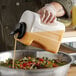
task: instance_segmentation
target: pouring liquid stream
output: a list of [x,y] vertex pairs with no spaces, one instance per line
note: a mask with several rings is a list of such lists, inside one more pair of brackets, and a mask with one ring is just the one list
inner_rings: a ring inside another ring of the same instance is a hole
[[14,65],[15,61],[16,51],[17,39],[18,34],[17,34],[15,35],[14,36],[15,41],[14,46],[14,53],[13,57],[12,68],[14,68],[15,63]]

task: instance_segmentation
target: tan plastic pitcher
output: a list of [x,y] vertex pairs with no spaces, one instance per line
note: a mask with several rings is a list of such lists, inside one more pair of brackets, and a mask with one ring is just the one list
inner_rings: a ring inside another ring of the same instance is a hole
[[59,49],[61,41],[62,40],[65,29],[65,27],[63,23],[56,21],[54,23],[48,24],[47,25],[41,22],[39,14],[36,13],[28,10],[26,11],[22,14],[22,15],[20,19],[19,24],[21,23],[25,24],[24,26],[24,28],[26,24],[26,29],[27,30],[22,33],[24,33],[21,38],[17,39],[18,41],[26,45],[30,45],[35,46],[31,44],[35,43],[36,45],[36,42],[39,46],[39,48],[41,48],[47,51],[49,51],[53,53],[57,53]]

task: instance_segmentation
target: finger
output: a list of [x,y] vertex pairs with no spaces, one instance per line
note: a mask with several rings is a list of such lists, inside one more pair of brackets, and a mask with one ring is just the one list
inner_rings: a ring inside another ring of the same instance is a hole
[[43,12],[39,10],[37,13],[41,15],[42,13]]
[[50,20],[49,23],[52,23],[55,19],[55,15],[54,17],[53,13],[50,14],[52,15]]
[[41,14],[43,9],[42,7],[41,9],[36,12],[40,14]]
[[53,23],[55,19],[55,17],[53,17],[53,19],[49,22],[52,23]]
[[38,15],[39,13],[40,15],[41,20],[42,20],[44,13],[44,11],[42,7],[41,9],[37,11]]
[[38,12],[40,14],[40,18],[44,17],[43,16],[43,11],[42,10]]
[[48,11],[46,11],[45,17],[43,22],[46,23],[46,22],[50,15]]
[[44,9],[43,11],[41,19],[43,23],[44,22],[45,16],[46,11]]
[[47,23],[49,23],[52,16],[51,12],[50,15],[46,22]]
[[44,22],[48,14],[48,12],[46,10],[44,13],[45,17],[43,18],[43,22]]

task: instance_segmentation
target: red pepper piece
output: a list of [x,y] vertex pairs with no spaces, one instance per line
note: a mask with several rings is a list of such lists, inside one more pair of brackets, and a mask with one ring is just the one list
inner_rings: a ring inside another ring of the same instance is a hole
[[41,58],[38,58],[40,59],[38,60],[43,62],[45,60]]
[[33,62],[30,61],[27,63],[31,64]]
[[26,67],[27,63],[23,63],[23,67]]
[[57,67],[58,65],[55,63],[53,63],[53,67]]

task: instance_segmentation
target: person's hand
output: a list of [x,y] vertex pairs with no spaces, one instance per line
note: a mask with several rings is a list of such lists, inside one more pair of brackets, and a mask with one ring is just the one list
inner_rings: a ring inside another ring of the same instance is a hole
[[39,10],[38,11],[39,15],[40,14],[41,21],[46,24],[51,23],[53,23],[55,21],[56,17],[56,9],[50,4],[46,4],[44,7]]

